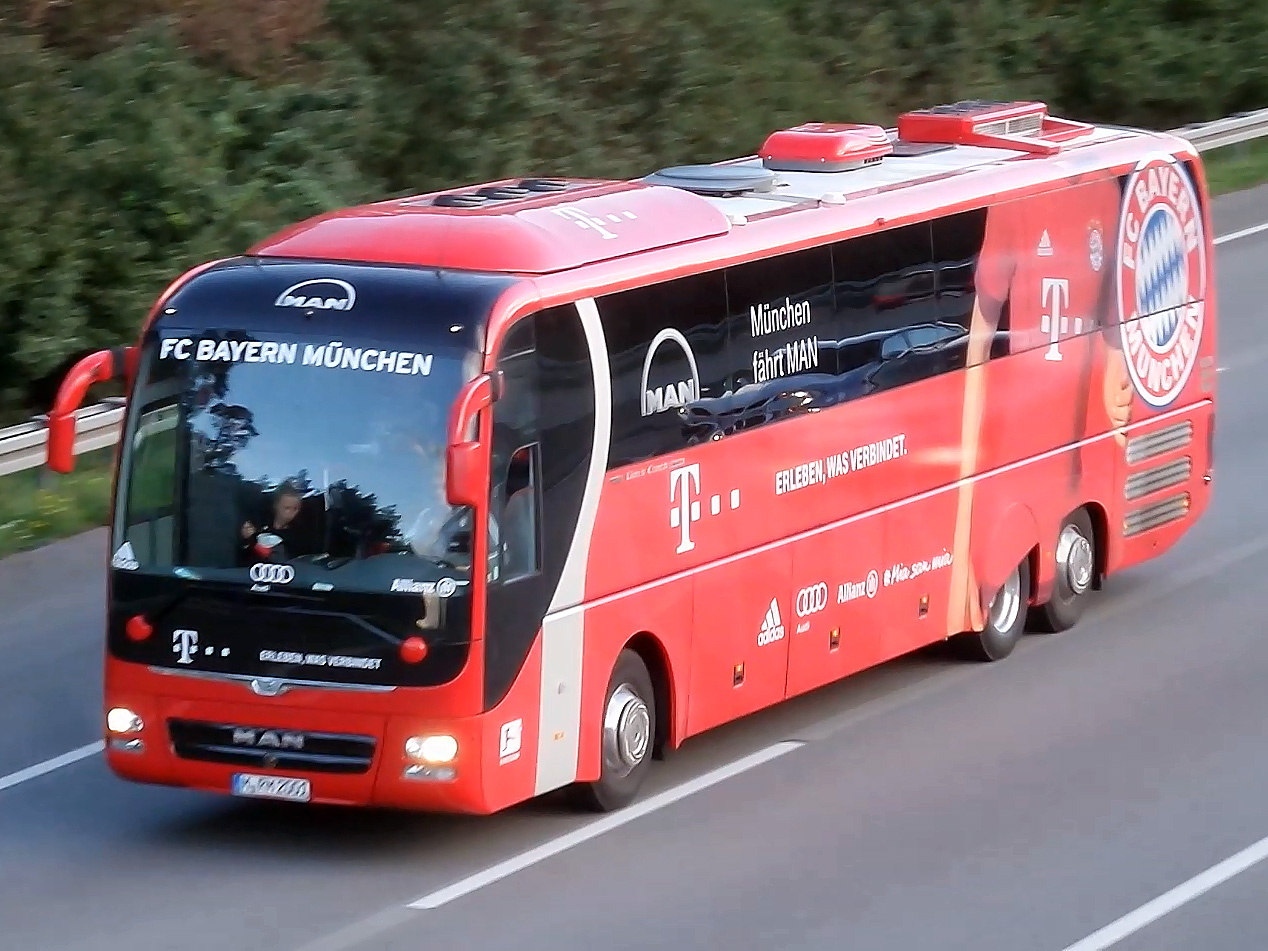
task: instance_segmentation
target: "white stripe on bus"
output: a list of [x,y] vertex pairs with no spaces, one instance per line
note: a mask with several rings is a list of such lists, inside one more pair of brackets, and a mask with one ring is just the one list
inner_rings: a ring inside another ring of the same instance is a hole
[[589,298],[576,302],[592,365],[594,403],[592,454],[573,538],[558,585],[542,625],[541,676],[539,698],[539,730],[535,792],[537,796],[572,783],[577,775],[581,721],[581,689],[584,655],[584,611],[566,611],[584,601],[588,565],[600,494],[607,468],[611,433],[611,383],[607,349],[595,301]]

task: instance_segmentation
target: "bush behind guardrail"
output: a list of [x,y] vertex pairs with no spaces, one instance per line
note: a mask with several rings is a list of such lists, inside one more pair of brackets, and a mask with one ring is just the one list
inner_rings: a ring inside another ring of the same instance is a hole
[[234,252],[279,226],[338,204],[515,174],[639,175],[664,164],[750,153],[773,127],[814,118],[888,122],[898,110],[969,96],[1043,98],[1068,115],[1168,128],[1268,104],[1268,4],[1231,0],[923,0],[271,0],[115,0],[110,4],[0,0],[0,414],[47,405],[57,378],[72,359],[90,349],[131,339],[154,297],[171,278],[197,261]]

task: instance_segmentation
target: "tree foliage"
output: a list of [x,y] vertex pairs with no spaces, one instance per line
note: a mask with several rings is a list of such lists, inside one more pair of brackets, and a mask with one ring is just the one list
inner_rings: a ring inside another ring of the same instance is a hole
[[156,295],[180,272],[199,261],[232,254],[283,225],[337,205],[517,174],[635,176],[673,162],[710,160],[752,152],[771,129],[810,118],[889,122],[899,110],[967,97],[1042,98],[1060,115],[1166,128],[1268,104],[1268,5],[1235,0],[619,0],[116,0],[0,0],[0,387],[0,415],[43,405],[68,363],[86,350],[131,339]]

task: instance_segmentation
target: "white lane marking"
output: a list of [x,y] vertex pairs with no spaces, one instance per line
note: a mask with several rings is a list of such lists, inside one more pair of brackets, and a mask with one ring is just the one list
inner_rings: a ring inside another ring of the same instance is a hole
[[1268,231],[1268,222],[1247,228],[1225,235],[1215,238],[1214,243],[1217,246],[1224,243],[1255,235],[1263,232]]
[[1268,836],[1242,851],[1184,882],[1085,938],[1068,947],[1063,951],[1103,951],[1237,875],[1268,859]]
[[0,792],[11,788],[92,756],[104,750],[104,741],[97,741],[53,758],[2,777],[0,777]]
[[803,742],[785,741],[770,746],[629,806],[472,875],[451,885],[428,894],[407,905],[410,909],[425,910],[437,908],[507,877],[515,873],[737,775],[761,765],[802,747]]

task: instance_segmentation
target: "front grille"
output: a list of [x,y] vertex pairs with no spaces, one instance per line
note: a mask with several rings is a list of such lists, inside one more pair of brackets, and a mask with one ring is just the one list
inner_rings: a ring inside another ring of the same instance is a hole
[[372,764],[376,743],[374,737],[261,727],[250,725],[219,724],[179,719],[168,720],[169,733],[176,755],[185,759],[273,769],[287,769],[330,773],[357,774],[367,772]]

